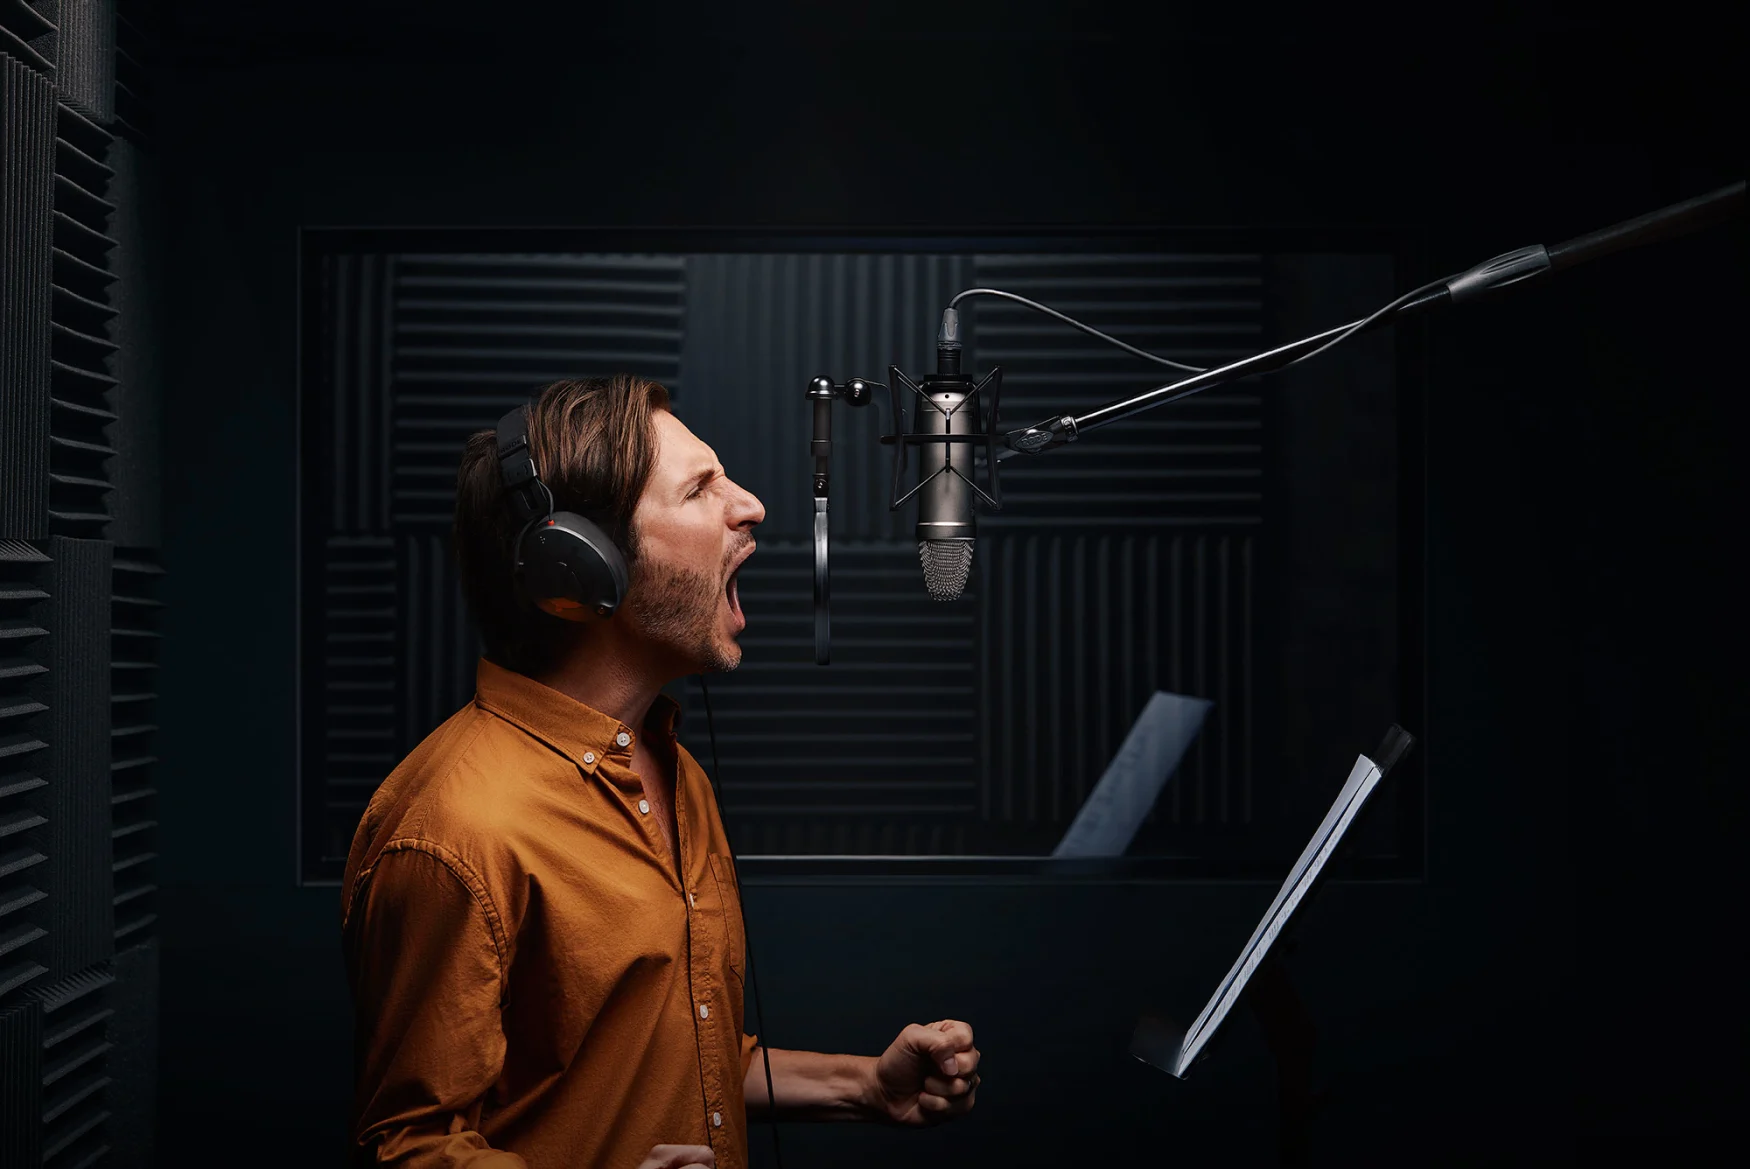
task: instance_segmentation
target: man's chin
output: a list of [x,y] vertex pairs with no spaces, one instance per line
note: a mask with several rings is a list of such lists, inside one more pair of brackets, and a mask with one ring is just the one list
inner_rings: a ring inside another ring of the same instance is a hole
[[700,672],[713,673],[727,673],[737,668],[742,660],[742,649],[733,637],[720,636],[700,654]]

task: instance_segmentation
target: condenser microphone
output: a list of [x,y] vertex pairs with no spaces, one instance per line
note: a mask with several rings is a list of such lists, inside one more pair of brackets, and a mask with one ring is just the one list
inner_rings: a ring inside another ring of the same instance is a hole
[[[915,530],[927,590],[936,601],[954,601],[963,594],[971,570],[976,532],[973,511],[973,448],[969,443],[927,442],[919,446],[918,518]],[[944,310],[937,340],[937,378],[926,380],[914,414],[915,433],[933,435],[964,433],[978,429],[978,406],[974,399],[968,412],[970,384],[962,384],[960,327],[957,309]]]

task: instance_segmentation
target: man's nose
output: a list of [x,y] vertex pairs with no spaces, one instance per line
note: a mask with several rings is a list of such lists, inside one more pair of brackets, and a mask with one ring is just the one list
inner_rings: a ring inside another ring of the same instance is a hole
[[740,497],[732,513],[734,527],[745,529],[750,528],[764,521],[766,513],[764,506],[757,496],[736,484],[736,488]]

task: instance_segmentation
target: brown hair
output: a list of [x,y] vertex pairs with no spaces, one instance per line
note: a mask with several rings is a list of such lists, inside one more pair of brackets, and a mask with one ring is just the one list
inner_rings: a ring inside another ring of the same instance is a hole
[[[529,407],[529,445],[537,472],[554,496],[555,508],[584,515],[602,526],[620,547],[630,566],[637,553],[632,517],[656,459],[655,411],[669,409],[668,393],[661,384],[633,375],[618,375],[561,381],[542,388]],[[505,495],[494,430],[474,432],[467,441],[459,470],[452,542],[464,596],[482,637],[486,657],[498,664],[528,675],[543,672],[568,652],[581,628],[526,604],[517,594],[513,579],[514,543],[522,527]]]

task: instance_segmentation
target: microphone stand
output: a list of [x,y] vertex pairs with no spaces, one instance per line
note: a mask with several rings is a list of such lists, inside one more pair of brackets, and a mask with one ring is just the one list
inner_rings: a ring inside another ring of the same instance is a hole
[[1470,302],[1515,284],[1558,272],[1613,252],[1675,237],[1741,213],[1747,188],[1743,180],[1715,191],[1551,246],[1533,245],[1502,254],[1451,277],[1436,281],[1398,299],[1375,314],[1124,399],[1114,400],[1077,417],[1065,414],[1003,434],[998,440],[997,460],[1058,449],[1077,440],[1085,432],[1238,379],[1278,371],[1352,335],[1372,331],[1394,322],[1399,317]]
[[[877,387],[890,391],[895,433],[881,436],[881,443],[895,445],[891,507],[896,510],[936,478],[955,476],[990,509],[1002,507],[998,464],[1018,454],[1034,455],[1067,446],[1086,432],[1232,381],[1273,372],[1309,358],[1354,335],[1379,329],[1405,316],[1472,301],[1519,283],[1554,273],[1613,252],[1685,234],[1741,212],[1747,187],[1743,180],[1715,191],[1551,246],[1533,245],[1498,255],[1467,270],[1408,292],[1369,316],[1127,398],[1112,401],[1081,415],[1063,414],[999,435],[994,432],[1002,373],[994,369],[976,382],[958,372],[958,318],[952,305],[944,315],[941,341],[953,350],[953,372],[924,378],[921,385],[890,365],[888,384],[855,377],[841,384],[823,376],[812,380],[806,393],[812,408],[814,579],[816,662],[830,663],[829,505],[832,402],[836,399],[858,407],[869,404]],[[945,455],[943,465],[902,496],[900,488],[908,446],[982,446],[989,492]],[[905,431],[901,388],[915,395],[914,430]],[[951,410],[929,400],[931,389],[958,392]],[[952,418],[965,414],[969,422],[957,431]],[[1032,307],[1061,318],[1062,314],[1033,303]],[[990,401],[972,405],[988,388]]]

